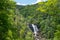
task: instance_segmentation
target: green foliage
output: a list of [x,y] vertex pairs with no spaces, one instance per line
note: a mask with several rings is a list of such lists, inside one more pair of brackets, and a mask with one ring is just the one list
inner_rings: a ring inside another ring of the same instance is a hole
[[[52,36],[54,35],[54,38],[58,38],[56,40],[60,40],[59,38],[60,38],[60,29],[59,28],[60,27],[59,25],[60,25],[59,19],[60,20],[60,12],[59,12],[60,10],[59,10],[60,8],[59,9],[60,5],[59,5],[60,3],[59,3],[60,1],[59,0],[53,0],[53,1],[52,0],[48,0],[47,2],[41,2],[41,3],[39,3],[39,5],[43,5],[39,7],[37,10],[38,10],[44,14],[47,14],[50,15],[49,18],[46,19],[49,19],[49,21],[50,23],[47,23],[48,26],[50,25],[50,27],[52,27],[51,29],[49,28],[48,30],[50,29],[50,30],[53,30],[51,31],[52,34],[52,31],[55,31]],[[44,23],[46,24],[46,21],[44,20],[45,22]],[[48,22],[48,20],[47,21]],[[52,20],[50,21],[50,20]],[[48,33],[50,33],[48,32]],[[49,25],[48,24],[49,24]],[[47,26],[46,26],[47,27]],[[49,35],[50,35],[50,34]]]
[[[0,0],[0,40],[8,40],[7,37],[9,38],[7,34],[8,34],[8,31],[14,29],[13,24],[14,26],[14,19],[13,21],[14,14],[15,2],[14,2],[11,0],[7,1],[9,0]],[[11,36],[11,35],[10,34],[10,36]]]
[[54,1],[50,0],[49,0],[45,2],[41,2],[37,4],[33,5],[21,6],[23,5],[16,5],[14,4],[16,3],[11,0],[7,1],[9,0],[0,0],[0,40],[34,40],[33,34],[29,28],[28,27],[27,23],[31,23],[38,24],[38,27],[41,27],[39,29],[41,34],[39,35],[43,36],[41,37],[46,39],[49,40],[60,40],[60,1],[58,0],[52,0]]

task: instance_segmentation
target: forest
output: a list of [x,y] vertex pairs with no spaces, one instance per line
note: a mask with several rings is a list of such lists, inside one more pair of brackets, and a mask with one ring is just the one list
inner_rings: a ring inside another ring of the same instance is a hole
[[27,6],[20,5],[16,5],[16,2],[13,0],[0,0],[0,40],[35,40],[33,32],[30,30],[28,23],[31,24],[36,24],[39,28],[38,27],[39,31],[39,35],[41,36],[38,36],[42,38],[39,40],[60,40],[60,0],[49,0],[45,2],[40,2],[36,4],[32,5],[25,5]]

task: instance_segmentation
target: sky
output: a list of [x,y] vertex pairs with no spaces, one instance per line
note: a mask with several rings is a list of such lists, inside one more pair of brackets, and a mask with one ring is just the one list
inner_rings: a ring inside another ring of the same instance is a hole
[[[17,5],[31,5],[31,4],[35,4],[39,2],[42,2],[43,0],[15,0],[15,1]],[[44,0],[45,1],[45,0]]]

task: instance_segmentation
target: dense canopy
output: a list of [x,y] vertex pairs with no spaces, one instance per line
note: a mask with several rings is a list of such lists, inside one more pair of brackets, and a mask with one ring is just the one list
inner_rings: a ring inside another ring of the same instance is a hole
[[34,5],[28,5],[24,6],[20,5],[15,5],[17,4],[13,1],[11,0],[7,1],[9,0],[0,0],[0,40],[34,40],[35,39],[33,34],[35,34],[29,29],[28,24],[28,23],[31,24],[36,24],[39,29],[40,33],[39,35],[41,35],[40,38],[41,36],[41,40],[60,40],[60,0],[52,0],[54,1],[50,0],[49,0],[45,2],[41,2]]

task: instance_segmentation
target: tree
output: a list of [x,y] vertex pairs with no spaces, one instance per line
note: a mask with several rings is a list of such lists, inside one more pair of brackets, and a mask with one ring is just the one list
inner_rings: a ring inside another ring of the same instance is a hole
[[[50,25],[54,30],[55,28],[54,32],[55,31],[53,35],[55,36],[56,35],[57,36],[57,40],[60,40],[59,38],[60,38],[59,36],[60,34],[59,35],[60,31],[59,32],[56,30],[60,30],[59,28],[60,26],[57,25],[60,25],[59,21],[60,23],[59,19],[60,21],[60,11],[59,13],[60,9],[59,11],[60,7],[59,9],[60,5],[59,6],[60,2],[59,4],[60,1],[59,0],[55,0],[51,1],[53,0],[49,0],[46,2],[42,2],[38,4],[43,6],[41,6],[36,10],[38,10],[44,14],[48,14],[49,16],[48,20],[49,20],[50,23],[49,23],[48,27]],[[52,21],[50,21],[50,20],[51,20]],[[45,23],[46,23],[46,22],[45,21]],[[48,23],[47,22],[47,24],[48,24]],[[50,29],[50,28],[49,27],[49,29]],[[49,35],[50,35],[50,34],[49,33]]]
[[[15,2],[14,2],[11,0],[0,0],[0,40],[9,40],[8,35],[8,31],[14,29],[13,24],[14,26],[14,19],[13,21],[14,14]],[[11,36],[11,35],[10,34],[10,36]]]

